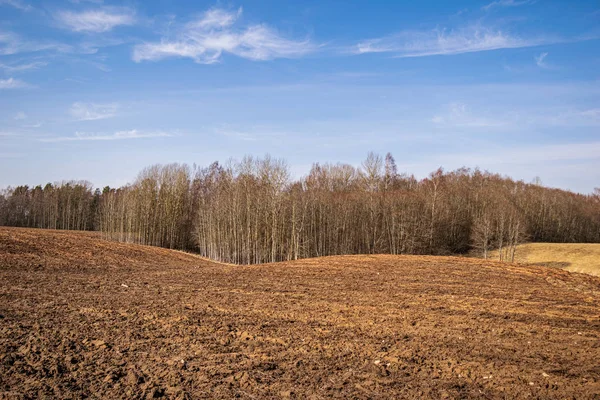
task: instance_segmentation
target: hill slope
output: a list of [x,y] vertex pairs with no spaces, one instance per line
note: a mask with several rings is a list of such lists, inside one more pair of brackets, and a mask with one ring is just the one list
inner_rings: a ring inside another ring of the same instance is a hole
[[87,233],[0,228],[0,396],[109,397],[240,398],[420,398],[591,397],[600,392],[600,279],[550,268],[517,266],[456,257],[381,256],[342,256],[254,266],[223,265],[169,250],[109,242]]
[[561,268],[573,272],[577,272],[600,276],[600,244],[555,243],[529,243],[518,246],[516,253],[515,261],[525,263]]

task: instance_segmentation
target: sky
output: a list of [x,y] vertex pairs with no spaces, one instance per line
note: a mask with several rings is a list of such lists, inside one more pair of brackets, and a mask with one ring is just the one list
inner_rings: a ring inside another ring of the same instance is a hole
[[538,176],[544,185],[590,194],[600,183],[600,5],[599,1],[506,0],[456,1],[434,0],[410,1],[272,0],[227,2],[147,0],[143,1],[73,0],[67,1],[0,0],[0,187],[41,184],[73,179],[89,181],[97,187],[123,185],[134,180],[140,169],[153,164],[177,162],[205,166],[216,160],[240,159],[245,155],[284,157],[294,177],[306,175],[314,162],[341,162],[359,166],[369,151],[394,154],[399,170],[423,178],[436,169],[480,168],[530,182]]

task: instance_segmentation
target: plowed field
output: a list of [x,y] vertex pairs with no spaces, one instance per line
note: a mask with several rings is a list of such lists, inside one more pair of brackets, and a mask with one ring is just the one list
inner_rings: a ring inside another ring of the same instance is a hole
[[296,398],[300,399],[353,398],[600,398],[600,278],[539,266],[527,267],[459,257],[388,256],[341,256],[253,266],[228,266],[170,250],[106,241],[92,233],[0,228],[0,398]]

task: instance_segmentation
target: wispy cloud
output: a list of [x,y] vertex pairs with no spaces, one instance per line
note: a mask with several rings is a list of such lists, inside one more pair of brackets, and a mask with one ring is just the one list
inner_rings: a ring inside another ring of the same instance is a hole
[[465,103],[456,102],[445,105],[430,121],[439,127],[470,128],[501,128],[511,132],[520,130],[527,131],[556,127],[587,128],[600,126],[600,108],[573,108],[557,107],[537,109],[531,109],[524,113],[519,109],[494,109],[486,111],[473,111]]
[[118,26],[132,25],[136,22],[135,13],[132,9],[117,7],[104,7],[99,9],[82,11],[83,12],[67,11],[62,11],[56,14],[56,18],[62,27],[76,32],[97,33],[107,32]]
[[27,88],[32,86],[28,84],[27,83],[17,79],[11,78],[7,79],[0,79],[0,89],[12,89]]
[[[48,52],[74,54],[95,54],[101,48],[117,46],[126,42],[123,38],[119,38],[100,36],[86,36],[84,41],[70,45],[51,40],[30,40],[10,31],[4,31],[0,30],[0,56],[39,52]],[[17,65],[16,61],[10,64],[0,63],[0,69],[18,72],[32,69],[36,69],[47,65],[47,61],[34,61],[36,62],[25,63]]]
[[13,65],[8,65],[0,63],[0,69],[2,69],[9,73],[15,73],[22,72],[30,70],[38,69],[47,65],[49,63],[45,62],[32,62],[32,63]]
[[351,52],[358,54],[383,52],[394,53],[398,57],[417,57],[439,55],[448,55],[504,49],[530,47],[559,42],[558,38],[536,38],[524,39],[506,32],[478,25],[474,25],[456,30],[442,30],[438,29],[427,31],[406,31],[396,34],[376,39],[367,40],[359,43]]
[[544,52],[534,57],[535,61],[537,66],[541,68],[548,69],[549,67],[545,60],[548,55],[548,52]]
[[0,55],[12,55],[21,53],[25,53],[47,51],[68,52],[72,50],[71,46],[50,41],[29,41],[22,38],[18,35],[12,32],[0,31]]
[[102,119],[111,118],[115,116],[119,107],[116,103],[106,104],[87,103],[75,102],[71,107],[69,111],[71,115],[75,120],[82,121],[98,120]]
[[103,141],[122,140],[143,139],[147,138],[170,137],[175,135],[170,133],[161,131],[147,132],[140,131],[136,129],[124,131],[118,131],[111,134],[102,134],[92,133],[76,132],[74,136],[68,136],[45,138],[40,139],[40,141],[45,142],[83,141]]
[[22,112],[18,112],[14,117],[15,120],[23,120],[27,119],[27,115],[26,113],[21,111]]
[[281,36],[273,29],[264,24],[253,25],[237,29],[234,26],[243,12],[241,8],[234,12],[216,8],[206,11],[200,18],[190,22],[178,29],[174,39],[164,38],[159,42],[146,43],[135,46],[132,58],[137,62],[148,60],[154,61],[172,57],[190,58],[201,64],[211,64],[219,61],[223,53],[228,53],[251,60],[268,60],[278,58],[292,58],[302,56],[315,50],[317,46],[313,45],[309,40],[297,40],[287,39]]
[[595,108],[597,109],[590,109],[578,112],[578,115],[588,118],[590,118],[600,122],[600,108]]
[[444,111],[434,116],[431,121],[437,125],[444,126],[449,126],[471,128],[489,128],[505,126],[507,123],[503,121],[481,116],[475,115],[471,112],[466,104],[458,102],[447,104]]
[[11,6],[18,9],[22,11],[30,11],[34,8],[32,6],[27,4],[22,1],[18,0],[0,0],[0,5],[6,5]]
[[265,140],[271,141],[275,139],[282,139],[286,134],[280,131],[275,131],[269,127],[250,127],[250,129],[239,129],[225,125],[216,129],[216,133],[225,137],[240,141],[253,142]]
[[88,57],[72,57],[71,60],[72,63],[78,63],[85,64],[85,65],[93,67],[103,72],[107,73],[112,71],[112,70],[108,65],[101,61],[95,61],[95,60]]
[[127,42],[127,39],[122,38],[99,36],[86,37],[87,40],[83,41],[78,45],[77,49],[80,53],[87,54],[96,54],[100,48],[104,48],[118,46]]
[[498,0],[490,3],[482,7],[482,10],[488,11],[491,9],[498,7],[513,7],[525,5],[534,3],[536,1],[534,0]]
[[600,127],[600,108],[588,108],[585,109],[552,110],[548,112],[530,116],[528,123],[551,126],[578,127]]

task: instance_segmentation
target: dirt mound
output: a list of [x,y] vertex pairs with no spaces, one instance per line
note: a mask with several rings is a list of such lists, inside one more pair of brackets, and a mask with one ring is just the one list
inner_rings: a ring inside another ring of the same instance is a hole
[[547,268],[500,264],[481,260],[447,257],[381,256],[342,256],[254,266],[231,266],[211,262],[186,254],[160,249],[103,241],[96,234],[0,228],[0,398],[81,397],[132,398],[515,398],[600,398],[600,278]]
[[176,265],[188,265],[197,263],[200,258],[194,255],[169,250],[156,247],[135,245],[103,240],[98,232],[78,232],[54,230],[43,230],[12,228],[0,228],[0,268],[9,268],[14,270],[16,265],[26,269],[37,268],[66,270],[65,269],[82,271],[96,269],[118,269],[143,266]]

